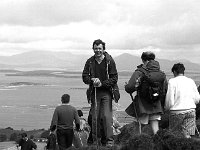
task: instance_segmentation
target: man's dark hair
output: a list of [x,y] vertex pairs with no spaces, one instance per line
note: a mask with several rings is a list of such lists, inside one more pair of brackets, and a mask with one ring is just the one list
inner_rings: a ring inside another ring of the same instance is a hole
[[92,47],[94,50],[94,45],[98,45],[97,46],[101,44],[102,44],[103,48],[104,51],[105,49],[105,42],[101,41],[103,40],[98,39],[93,42],[93,47]]
[[198,89],[199,95],[200,93],[200,84],[197,89]]
[[81,117],[83,116],[83,114],[82,110],[77,110],[78,112],[78,116]]
[[63,96],[62,94],[61,101],[63,103],[69,103],[70,99],[70,95],[68,94],[64,94]]
[[21,134],[22,138],[28,137],[27,136],[27,132],[26,134],[25,132]]
[[141,56],[141,59],[145,61],[148,61],[156,59],[155,58],[155,54],[153,52],[149,51],[145,52],[143,52]]
[[174,64],[171,70],[172,72],[176,72],[178,74],[184,74],[185,68],[183,64],[181,63],[178,63]]

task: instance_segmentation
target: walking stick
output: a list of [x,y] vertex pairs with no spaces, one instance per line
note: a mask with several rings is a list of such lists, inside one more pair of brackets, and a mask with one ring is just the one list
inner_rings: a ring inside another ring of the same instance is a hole
[[99,145],[98,137],[97,133],[98,135],[97,131],[98,133],[97,124],[97,119],[98,121],[97,114],[97,98],[96,91],[96,87],[94,87],[95,89],[95,119],[96,125],[95,126],[96,136],[95,134],[96,138],[95,136],[96,140],[96,146],[97,150],[99,150]]
[[131,93],[130,94],[131,98],[133,102],[134,109],[137,121],[139,125],[139,134],[141,134],[141,123],[138,116],[135,103],[134,104],[134,99]]
[[200,134],[196,125],[195,124],[195,128],[199,137],[200,137]]

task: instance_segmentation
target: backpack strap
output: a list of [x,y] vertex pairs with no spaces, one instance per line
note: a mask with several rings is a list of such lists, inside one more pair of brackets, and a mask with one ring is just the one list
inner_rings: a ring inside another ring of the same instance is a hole
[[148,71],[148,70],[142,67],[138,68],[137,70],[141,72],[145,75],[147,75]]
[[140,78],[136,80],[139,80],[140,84],[143,80],[143,77],[146,76],[147,78],[148,76],[149,71],[146,69],[142,67],[141,67],[137,69],[139,71],[143,73],[141,74],[145,75],[143,76],[138,77]]

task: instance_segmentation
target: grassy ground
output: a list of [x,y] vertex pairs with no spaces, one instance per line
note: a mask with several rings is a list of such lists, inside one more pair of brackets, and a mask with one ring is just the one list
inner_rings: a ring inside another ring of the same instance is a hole
[[[13,141],[9,142],[0,142],[0,150],[17,150],[17,148],[15,142],[11,142]],[[44,150],[44,145],[45,147],[46,143],[36,142],[38,148],[36,149],[39,150]]]

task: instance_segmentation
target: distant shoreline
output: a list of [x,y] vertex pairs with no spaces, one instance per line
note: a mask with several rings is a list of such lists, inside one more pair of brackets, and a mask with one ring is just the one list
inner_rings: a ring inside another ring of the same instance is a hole
[[[53,69],[45,69],[27,70],[23,70],[7,69],[0,69],[0,73],[4,73],[8,76],[39,76],[43,75],[50,76],[66,77],[68,75],[70,78],[70,75],[75,75],[71,77],[81,76],[82,74],[82,70],[75,70]],[[129,76],[133,73],[134,69],[132,70],[118,70],[119,77],[120,76]],[[200,71],[188,70],[186,70],[185,73],[188,74],[200,74]],[[171,74],[171,70],[167,71],[164,72],[167,74]]]

